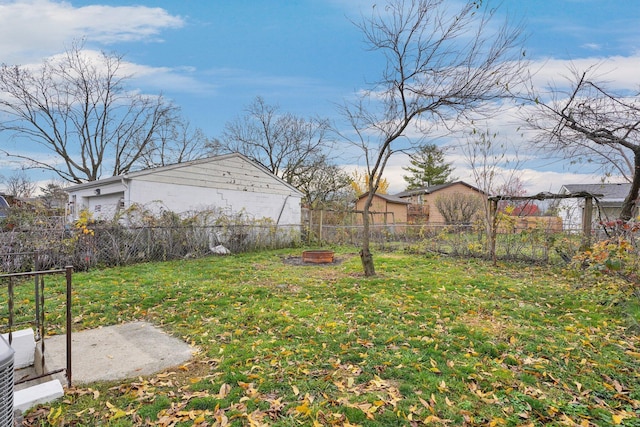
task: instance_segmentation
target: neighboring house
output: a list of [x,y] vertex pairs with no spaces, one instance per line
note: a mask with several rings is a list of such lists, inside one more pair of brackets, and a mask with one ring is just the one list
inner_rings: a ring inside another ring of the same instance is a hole
[[[562,186],[559,193],[564,195],[584,193],[589,193],[595,196],[595,200],[593,204],[594,211],[592,215],[593,221],[605,221],[617,219],[620,214],[623,202],[628,194],[631,186],[630,183],[602,183],[598,184],[568,184]],[[582,226],[582,221],[584,206],[584,198],[571,198],[567,199],[562,199],[558,206],[559,210],[559,214],[563,219],[563,224],[565,224],[565,229],[580,229]],[[637,204],[636,211],[635,215],[637,215]]]
[[[409,202],[394,196],[383,194],[375,194],[369,210],[372,223],[376,225],[387,224],[407,224],[407,215]],[[368,193],[365,193],[356,200],[356,210],[358,214],[356,218],[356,222],[362,224],[362,219],[361,214],[363,210],[365,201]]]
[[301,218],[301,192],[256,163],[241,154],[235,153],[138,171],[77,185],[66,188],[69,198],[69,218],[74,221],[83,209],[89,210],[96,219],[111,219],[116,212],[136,204],[156,212],[169,211],[179,214],[210,209],[230,216],[241,214],[249,219],[271,219],[275,223],[283,225],[299,225]]
[[416,223],[444,224],[445,220],[436,207],[436,199],[441,196],[444,197],[455,197],[458,195],[474,195],[479,197],[486,198],[486,195],[482,191],[475,187],[462,181],[458,181],[451,183],[419,188],[405,191],[394,195],[395,197],[408,202],[408,222]]

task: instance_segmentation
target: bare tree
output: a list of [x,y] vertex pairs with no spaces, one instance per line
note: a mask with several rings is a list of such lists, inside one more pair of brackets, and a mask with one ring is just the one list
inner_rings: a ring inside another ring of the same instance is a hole
[[[538,207],[532,200],[509,200],[505,199],[499,201],[497,207],[498,211],[503,212],[507,210],[511,210],[511,215],[526,216],[536,212]],[[494,192],[496,195],[505,196],[509,198],[514,197],[522,197],[526,196],[525,182],[518,176],[514,175],[510,175],[507,180],[500,185],[496,187]]]
[[293,185],[304,193],[303,202],[311,208],[326,208],[343,201],[345,191],[350,188],[351,180],[347,173],[341,170],[339,166],[328,163],[323,157],[315,164],[313,169],[309,170],[305,173],[297,174],[294,180]]
[[553,152],[557,152],[574,161],[586,161],[600,165],[606,174],[614,171],[623,176],[631,183],[631,188],[623,203],[619,219],[626,221],[632,219],[640,189],[640,92],[616,91],[612,89],[596,75],[597,67],[593,66],[584,71],[572,68],[567,78],[569,85],[565,90],[555,86],[550,87],[551,97],[547,102],[544,96],[532,90],[529,98],[536,110],[533,114],[527,109],[525,120],[529,127],[540,132],[536,142],[540,148]]
[[443,0],[395,0],[382,8],[374,7],[371,17],[363,19],[359,26],[371,50],[382,53],[387,61],[381,76],[369,91],[363,92],[355,102],[345,104],[342,110],[353,131],[349,140],[363,151],[369,177],[369,191],[363,207],[364,236],[360,253],[365,276],[376,275],[369,243],[369,209],[389,158],[394,152],[419,145],[420,140],[409,140],[410,132],[417,131],[424,135],[432,134],[440,125],[446,129],[459,122],[490,111],[489,105],[507,94],[507,87],[521,71],[520,30],[505,23],[494,27],[495,10],[489,6],[489,2],[469,1],[453,14],[446,8],[447,2]]
[[319,161],[326,161],[326,155],[331,143],[327,137],[330,127],[328,121],[323,119],[306,119],[287,113],[280,113],[278,106],[269,105],[260,97],[256,97],[253,103],[246,108],[246,115],[226,124],[220,143],[223,150],[240,153],[261,164],[270,171],[290,184],[294,184],[297,177],[307,175],[314,171],[314,166]]
[[483,206],[482,197],[472,194],[455,193],[447,195],[440,195],[435,200],[435,206],[443,217],[447,225],[458,224],[468,224],[472,222],[474,218],[480,214]]
[[200,128],[194,128],[188,120],[176,116],[168,121],[166,126],[161,126],[158,130],[156,138],[148,144],[147,148],[141,155],[140,162],[144,167],[149,168],[190,161],[204,157],[205,155],[214,153],[213,147],[215,143],[207,138]]
[[30,198],[35,191],[37,187],[35,183],[30,179],[24,171],[21,170],[16,172],[4,180],[6,194],[18,198]]
[[[488,196],[498,195],[502,190],[511,189],[518,186],[521,181],[518,175],[521,165],[516,152],[509,154],[512,149],[505,141],[499,141],[497,134],[487,130],[483,132],[473,131],[461,149],[463,154],[478,189]],[[494,217],[488,198],[484,196],[483,200],[484,214],[483,218],[488,241],[491,241],[492,235],[495,230]]]
[[60,181],[52,180],[47,182],[44,187],[40,187],[41,194],[38,198],[46,209],[57,209],[63,212],[68,200],[68,195],[65,190],[65,183]]
[[27,163],[27,167],[50,170],[66,181],[77,183],[96,180],[103,174],[108,176],[121,174],[133,169],[140,164],[141,159],[155,149],[160,130],[171,126],[176,116],[176,107],[160,96],[147,96],[129,91],[126,86],[131,77],[123,74],[123,56],[104,53],[97,55],[84,50],[82,45],[76,43],[59,56],[45,61],[39,69],[31,69],[25,66],[2,65],[0,69],[0,110],[7,118],[0,123],[0,132],[7,132],[15,139],[25,140],[38,144],[55,157],[55,161],[40,160],[32,155],[2,150],[5,154]]
[[466,144],[461,146],[461,150],[470,169],[477,188],[486,195],[482,198],[483,208],[483,221],[489,255],[496,263],[495,252],[495,241],[497,230],[497,215],[488,197],[495,195],[502,189],[507,189],[516,187],[520,181],[519,174],[521,163],[514,149],[508,145],[508,141],[498,141],[498,133],[492,133],[488,130],[481,132],[474,130],[467,138]]

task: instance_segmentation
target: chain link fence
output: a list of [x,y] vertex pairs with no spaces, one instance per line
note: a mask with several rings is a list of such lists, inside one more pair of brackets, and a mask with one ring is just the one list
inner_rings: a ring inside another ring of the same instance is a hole
[[[487,237],[483,227],[472,224],[456,225],[430,224],[428,225],[371,225],[370,230],[370,241],[375,248],[382,251],[400,250],[415,253],[436,253],[462,257],[478,257],[487,258],[489,253]],[[561,232],[540,227],[499,233],[496,237],[496,258],[505,260],[560,264],[569,261],[579,250],[583,243],[582,233],[577,230],[565,230]],[[305,236],[307,245],[331,246],[348,245],[359,246],[363,238],[363,227],[359,225],[330,225],[324,224],[320,234],[318,228],[312,231],[308,229]]]
[[7,230],[0,234],[0,269],[2,273],[11,273],[36,269],[56,268],[67,265],[73,265],[76,270],[84,270],[98,266],[116,266],[151,261],[164,261],[178,259],[202,257],[213,254],[235,253],[300,246],[300,232],[299,225],[231,224],[233,225],[199,226],[192,225],[174,226],[159,226],[127,227],[119,225],[100,225],[81,230],[66,227],[53,229],[36,227]]
[[[200,257],[228,251],[235,253],[300,246],[351,246],[359,249],[363,240],[363,228],[353,213],[306,213],[301,225],[276,225],[267,221],[250,221],[218,217],[214,225],[204,225],[200,222],[165,215],[169,220],[153,219],[152,224],[126,226],[114,221],[102,223],[68,224],[63,218],[31,216],[27,222],[23,217],[20,226],[5,223],[0,236],[0,272],[6,273],[62,267],[70,264],[79,270],[100,266],[115,266],[151,261],[161,261]],[[489,243],[482,223],[456,225],[436,224],[372,224],[370,230],[370,240],[375,250],[385,251],[405,251],[413,253],[436,253],[462,257],[489,257]],[[559,230],[546,221],[530,221],[526,227],[499,225],[496,237],[496,259],[558,264],[566,263],[586,245],[582,230]],[[602,227],[594,227],[588,243],[608,238]]]

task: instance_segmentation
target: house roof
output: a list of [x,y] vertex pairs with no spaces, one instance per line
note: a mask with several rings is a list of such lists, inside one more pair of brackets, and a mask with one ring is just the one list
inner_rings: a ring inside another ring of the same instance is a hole
[[629,192],[631,185],[630,183],[601,183],[597,184],[571,184],[563,185],[560,192],[563,193],[589,193],[597,196],[602,195],[599,200],[603,202],[623,202]]
[[400,198],[404,198],[422,194],[432,194],[436,192],[452,186],[456,184],[461,184],[466,186],[480,193],[484,193],[482,191],[475,187],[463,181],[458,181],[454,182],[438,185],[422,187],[401,192],[394,195],[395,197]]
[[231,153],[229,154],[203,158],[186,162],[179,163],[140,170],[106,178],[74,185],[67,187],[65,191],[74,191],[92,188],[102,186],[106,184],[120,182],[124,179],[129,180],[156,173],[211,162],[217,162],[236,157],[242,159],[268,174],[281,183],[300,195],[302,195],[302,192],[279,177],[260,164],[239,153]]
[[[390,203],[403,204],[407,205],[411,203],[403,199],[393,195],[375,193],[377,194],[374,195]],[[359,196],[358,199],[359,200],[365,197],[370,193],[366,192]]]

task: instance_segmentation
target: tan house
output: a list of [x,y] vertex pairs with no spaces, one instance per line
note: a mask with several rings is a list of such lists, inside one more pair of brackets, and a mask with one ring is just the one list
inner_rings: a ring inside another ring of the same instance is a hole
[[[386,224],[407,224],[407,219],[409,201],[398,198],[399,197],[383,194],[375,194],[370,209],[370,218],[373,224],[377,225]],[[356,222],[362,224],[362,213],[368,192],[358,198],[356,202],[356,211],[358,214],[356,217]]]
[[445,219],[436,206],[436,199],[439,197],[450,197],[454,198],[463,195],[472,195],[481,198],[486,198],[485,193],[473,186],[462,181],[458,181],[451,183],[419,188],[405,191],[394,195],[394,197],[408,202],[407,219],[408,223],[441,224],[445,224]]

